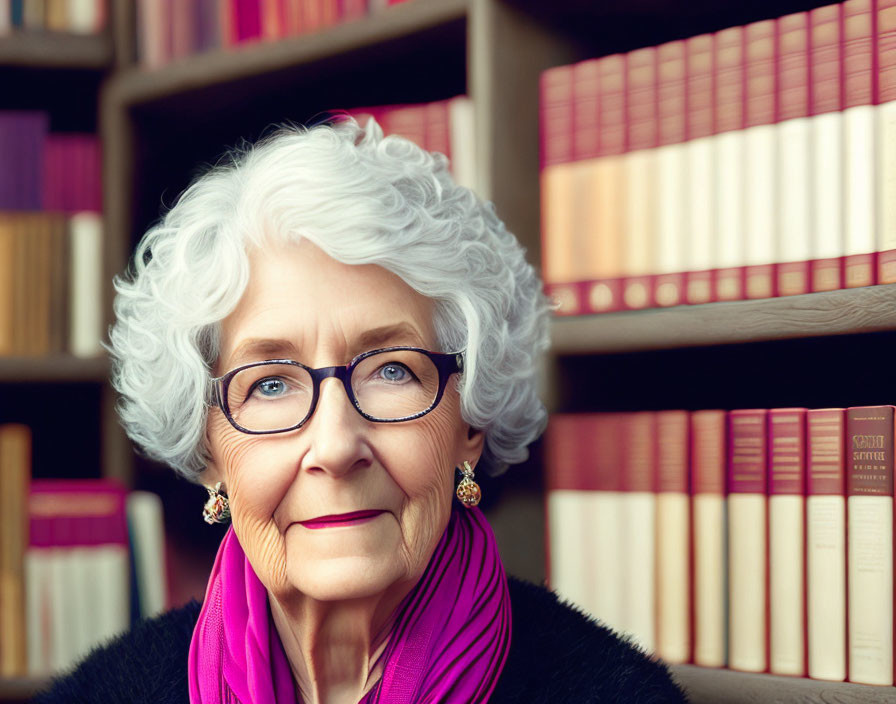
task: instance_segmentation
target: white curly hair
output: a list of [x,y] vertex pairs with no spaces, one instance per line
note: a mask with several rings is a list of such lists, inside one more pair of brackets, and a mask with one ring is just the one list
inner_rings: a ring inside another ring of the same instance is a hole
[[349,116],[310,128],[283,126],[257,144],[242,146],[194,181],[159,222],[143,236],[128,272],[116,278],[115,321],[109,332],[113,385],[120,394],[119,413],[129,436],[150,457],[168,464],[191,480],[198,481],[208,457],[205,437],[211,374],[219,352],[219,324],[238,305],[249,277],[248,250],[274,238],[291,242],[306,238],[344,264],[376,264],[396,274],[409,286],[434,301],[434,326],[441,351],[465,350],[465,367],[457,382],[464,422],[485,432],[485,450],[479,466],[493,476],[528,458],[527,446],[542,433],[548,417],[536,391],[540,359],[549,344],[548,320],[550,307],[534,268],[525,261],[523,248],[495,214],[494,206],[452,180],[445,155],[427,152],[401,136],[385,136],[372,118],[363,129]]

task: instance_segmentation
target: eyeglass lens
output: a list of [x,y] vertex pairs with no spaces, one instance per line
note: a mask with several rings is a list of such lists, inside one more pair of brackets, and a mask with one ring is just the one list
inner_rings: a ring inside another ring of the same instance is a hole
[[[352,370],[351,387],[360,410],[376,420],[396,420],[413,416],[428,410],[434,404],[439,388],[439,370],[427,355],[411,350],[391,350],[364,357]],[[242,369],[232,377],[227,390],[227,401],[229,412],[238,425],[250,431],[274,431],[294,427],[307,416],[314,397],[313,381],[308,371],[296,365],[269,363]]]

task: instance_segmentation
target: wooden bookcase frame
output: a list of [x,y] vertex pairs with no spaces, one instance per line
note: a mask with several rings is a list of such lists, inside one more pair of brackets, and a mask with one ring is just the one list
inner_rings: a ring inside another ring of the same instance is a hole
[[[106,323],[112,323],[112,277],[124,270],[135,239],[146,224],[139,216],[137,177],[141,167],[141,149],[154,114],[200,109],[203,99],[279,80],[312,83],[325,80],[328,72],[341,76],[352,61],[376,61],[381,52],[417,61],[426,58],[425,40],[443,31],[455,38],[466,71],[461,80],[474,103],[482,197],[495,202],[499,214],[526,248],[532,265],[540,266],[538,76],[544,69],[607,52],[654,44],[680,36],[662,26],[683,7],[671,1],[619,0],[599,4],[560,0],[549,8],[535,0],[413,0],[358,22],[332,27],[321,33],[192,56],[152,71],[136,65],[134,0],[111,0],[110,29],[99,37],[17,36],[0,38],[0,65],[52,70],[74,66],[108,75],[99,97],[99,122],[104,154],[105,247],[103,268]],[[711,345],[761,344],[767,341],[896,331],[896,289],[895,285],[786,298],[558,319],[552,325],[553,348],[543,371],[544,396],[550,410],[568,410],[568,399],[556,391],[564,357],[586,357],[598,371],[603,356]],[[520,471],[502,479],[501,500],[488,512],[510,572],[539,581],[543,578],[545,521],[538,446],[531,461]],[[102,384],[100,410],[103,474],[134,483],[135,456],[116,419],[106,359],[82,360],[66,357],[42,359],[0,359],[0,384],[25,380],[50,384],[78,382]],[[791,692],[794,699],[835,696],[851,701],[881,701],[881,696],[896,696],[896,689],[712,670],[686,665],[671,668],[697,701],[732,702],[760,701],[771,693]],[[686,3],[696,33],[826,3],[821,2],[758,3],[751,18],[738,15],[725,2]],[[22,701],[40,685],[32,680],[0,681],[0,701]],[[649,32],[619,37],[644,17],[654,19]],[[588,26],[604,28],[604,38],[587,37]],[[409,102],[420,98],[411,91]]]

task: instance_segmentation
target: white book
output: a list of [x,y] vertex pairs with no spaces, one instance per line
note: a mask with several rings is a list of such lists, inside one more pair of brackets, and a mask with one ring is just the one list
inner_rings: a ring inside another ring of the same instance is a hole
[[449,112],[451,163],[452,176],[459,185],[469,188],[482,197],[488,196],[481,192],[477,163],[477,153],[475,127],[475,117],[473,100],[466,96],[459,96],[449,100]]
[[833,495],[810,495],[806,501],[807,559],[807,619],[808,641],[808,673],[810,678],[838,681],[846,680],[846,507],[845,497]]
[[745,263],[749,266],[767,265],[775,262],[776,228],[776,216],[778,191],[776,161],[776,129],[774,125],[757,125],[744,130],[745,167],[744,176],[745,203],[744,207],[745,239]]
[[657,228],[656,208],[657,186],[657,168],[656,149],[643,149],[624,154],[625,189],[625,218],[624,273],[629,276],[644,276],[655,273],[656,232]]
[[690,576],[690,500],[688,494],[673,492],[659,492],[656,496],[656,603],[657,624],[656,629],[657,655],[669,663],[686,663],[690,656],[690,598],[689,594]]
[[37,677],[52,675],[52,642],[49,636],[51,632],[51,597],[50,592],[52,575],[51,571],[52,549],[31,547],[26,551],[25,558],[26,624],[26,638],[28,658],[28,674]]
[[546,166],[540,175],[544,253],[544,280],[550,283],[569,282],[575,280],[573,276],[577,263],[574,259],[575,241],[579,232],[575,216],[576,212],[575,202],[577,179],[584,175],[581,169],[574,168],[573,164],[566,163]]
[[812,154],[810,148],[811,122],[808,117],[787,120],[777,124],[777,160],[779,192],[777,233],[778,237],[777,262],[807,262],[811,255],[811,187]]
[[843,211],[844,186],[843,179],[843,126],[842,113],[830,112],[817,115],[811,118],[811,146],[813,166],[811,170],[812,208],[814,215],[811,227],[813,233],[811,259],[829,259],[842,257],[845,253],[845,245]]
[[81,357],[93,357],[102,353],[101,341],[103,332],[102,276],[103,266],[103,232],[101,215],[95,213],[84,212],[73,215],[69,220],[70,234],[70,337],[69,346],[72,354]]
[[803,589],[804,541],[804,496],[780,494],[770,496],[768,501],[769,521],[769,572],[770,639],[769,670],[777,674],[803,675],[804,671],[804,593]]
[[592,551],[589,539],[593,532],[590,525],[590,510],[588,492],[573,490],[552,490],[548,495],[548,523],[550,542],[550,587],[564,599],[597,616],[589,607],[590,586],[588,580]]
[[686,149],[684,144],[676,143],[662,146],[656,149],[657,185],[656,204],[655,209],[658,215],[657,224],[655,273],[660,274],[680,273],[685,271],[686,216],[685,209],[685,184],[687,177]]
[[150,618],[163,612],[167,606],[167,578],[163,513],[161,501],[156,493],[141,491],[133,491],[128,494],[126,507],[129,529],[133,549],[141,618]]
[[865,684],[892,685],[894,681],[893,664],[893,496],[849,496],[847,501],[848,521],[848,652],[850,681]]
[[89,34],[99,32],[102,28],[102,15],[101,8],[103,0],[67,0],[67,29],[74,33]]
[[[864,105],[843,110],[844,138],[844,188],[845,252],[847,256],[873,253],[876,247],[875,216],[875,118],[875,106]],[[847,273],[847,288],[851,284]]]
[[620,510],[622,515],[620,520],[622,552],[620,564],[622,581],[622,608],[620,628],[624,633],[631,635],[635,642],[649,653],[656,650],[655,623],[655,538],[656,494],[646,492],[622,492]]
[[101,644],[122,633],[129,627],[130,605],[128,551],[125,545],[107,544],[91,548],[92,578],[94,603],[101,606],[96,613],[95,629],[92,635],[93,644]]
[[694,663],[706,667],[723,667],[727,661],[727,582],[727,516],[726,497],[720,494],[701,493],[693,496],[694,586],[695,631]]
[[715,227],[715,156],[714,138],[710,136],[691,140],[685,144],[687,155],[687,174],[686,216],[687,228],[686,271],[705,271],[715,267],[717,254]]
[[[876,250],[882,252],[896,250],[896,100],[876,106],[877,118],[877,149],[878,161],[876,174],[877,182],[877,199],[878,211],[877,234],[878,238]],[[888,282],[896,281],[896,271],[893,276],[886,276]],[[887,268],[888,272],[892,265],[891,264]]]
[[717,207],[715,211],[715,229],[717,245],[717,262],[719,268],[732,268],[744,266],[745,256],[744,229],[744,175],[745,169],[744,158],[744,132],[739,130],[722,133],[712,137],[715,151]]
[[586,499],[590,534],[589,541],[590,551],[586,558],[588,565],[588,581],[589,587],[586,604],[588,611],[607,625],[618,630],[623,620],[622,611],[623,588],[618,567],[621,563],[622,551],[620,517],[621,492],[609,491],[588,492]]
[[729,667],[740,671],[763,672],[767,667],[766,646],[766,504],[767,500],[765,494],[733,493],[728,496],[729,538]]

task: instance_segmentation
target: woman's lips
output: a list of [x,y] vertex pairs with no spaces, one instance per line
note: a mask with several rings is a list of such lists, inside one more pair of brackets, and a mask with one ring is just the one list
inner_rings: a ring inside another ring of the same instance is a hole
[[323,516],[305,521],[299,522],[305,527],[311,529],[319,529],[331,527],[358,525],[368,521],[385,512],[381,510],[367,510],[341,514]]

